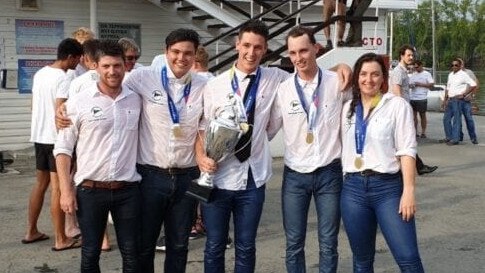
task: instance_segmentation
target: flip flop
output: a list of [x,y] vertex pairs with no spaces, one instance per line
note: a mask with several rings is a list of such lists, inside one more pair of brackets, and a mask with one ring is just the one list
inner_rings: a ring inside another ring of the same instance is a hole
[[61,248],[52,247],[51,250],[54,251],[62,251],[71,249],[80,248],[82,246],[82,242],[76,240],[74,241],[69,245],[65,247]]
[[49,238],[49,236],[45,235],[47,234],[41,233],[38,237],[31,240],[22,239],[21,242],[23,244],[29,244],[42,241],[50,239]]

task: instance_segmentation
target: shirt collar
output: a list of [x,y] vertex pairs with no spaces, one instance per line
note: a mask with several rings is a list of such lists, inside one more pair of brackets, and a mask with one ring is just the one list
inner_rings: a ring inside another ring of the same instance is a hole
[[235,74],[238,80],[241,81],[245,80],[248,75],[256,75],[257,69],[254,71],[248,74],[240,70],[234,65],[234,68]]
[[[120,94],[116,97],[115,101],[121,100],[122,99],[126,97],[132,93],[132,91],[124,86],[123,84],[122,87]],[[101,95],[105,95],[99,90],[98,85],[97,83],[96,83],[94,88],[89,89],[90,95],[92,97],[98,96]]]
[[318,75],[319,73],[318,70],[314,77],[311,81],[306,81],[300,78],[301,77],[297,74],[296,73],[297,77],[298,84],[304,88],[307,86],[316,86],[318,83]]
[[190,71],[188,72],[180,78],[176,78],[169,65],[167,64],[166,63],[167,72],[167,76],[169,80],[170,83],[174,83],[182,85],[185,85],[189,81],[191,73]]

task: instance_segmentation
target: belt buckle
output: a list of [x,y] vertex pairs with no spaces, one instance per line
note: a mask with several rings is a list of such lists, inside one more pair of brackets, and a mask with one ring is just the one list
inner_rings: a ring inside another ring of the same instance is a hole
[[374,171],[370,170],[366,169],[368,170],[364,170],[360,172],[360,175],[366,177],[370,176],[374,173],[372,172]]

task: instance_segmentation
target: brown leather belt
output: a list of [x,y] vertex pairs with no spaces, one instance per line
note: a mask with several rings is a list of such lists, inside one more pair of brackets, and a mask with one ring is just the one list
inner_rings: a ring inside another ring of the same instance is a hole
[[99,181],[89,180],[85,180],[79,185],[82,187],[96,189],[117,190],[121,189],[127,186],[134,185],[137,183],[135,182],[115,181]]

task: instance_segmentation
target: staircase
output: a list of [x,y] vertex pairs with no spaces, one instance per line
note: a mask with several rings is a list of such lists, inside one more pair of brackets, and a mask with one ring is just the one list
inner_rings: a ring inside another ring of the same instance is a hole
[[[270,64],[282,59],[286,50],[285,37],[287,31],[297,24],[305,25],[313,28],[316,33],[326,26],[332,24],[340,17],[335,15],[327,22],[318,21],[314,22],[302,20],[301,19],[315,18],[314,11],[312,16],[304,16],[309,10],[322,0],[281,0],[277,1],[257,0],[241,0],[237,1],[219,0],[185,0],[181,1],[167,0],[148,0],[159,7],[176,15],[195,27],[204,30],[213,37],[202,44],[211,54],[209,71],[214,72],[226,69],[237,59],[234,43],[234,38],[237,34],[240,27],[249,19],[257,19],[266,22],[270,30],[270,38],[268,42],[268,53],[263,59],[263,63]],[[361,56],[362,50],[353,51],[337,48],[330,51],[328,56],[323,58],[319,63],[324,64],[334,64],[348,59],[352,66],[356,58],[346,58],[355,55]],[[357,20],[377,21],[377,17],[367,18]],[[352,20],[356,18],[346,18]]]

